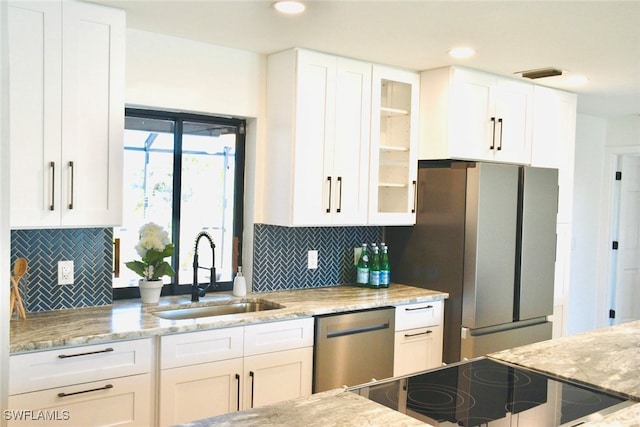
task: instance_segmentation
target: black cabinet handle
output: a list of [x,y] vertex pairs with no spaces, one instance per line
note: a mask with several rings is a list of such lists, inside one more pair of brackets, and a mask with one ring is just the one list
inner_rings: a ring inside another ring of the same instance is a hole
[[101,391],[111,389],[114,387],[112,384],[106,384],[105,386],[97,388],[79,391],[78,392],[66,393],[62,392],[58,393],[58,397],[62,398],[71,396],[76,395],[93,392],[97,391]]
[[69,203],[68,207],[70,210],[73,209],[74,189],[74,163],[73,161],[69,161],[68,166],[69,166],[70,174],[70,194]]
[[240,411],[240,376],[239,374],[235,374],[235,376],[237,383],[237,411]]
[[426,330],[428,331],[416,333],[410,334],[404,334],[405,337],[410,338],[408,337],[413,337],[423,335],[427,335],[432,333],[432,331],[430,330]]
[[250,370],[249,375],[251,378],[251,395],[250,408],[253,408],[254,406],[254,391],[255,375],[253,371],[251,371]]
[[52,211],[54,210],[55,190],[55,162],[51,161],[49,164],[51,172],[51,202],[49,206],[49,210]]
[[497,148],[497,150],[501,150],[502,148],[503,130],[503,119],[499,117],[498,122],[500,125],[500,133],[499,144]]
[[80,353],[68,355],[64,354],[58,355],[58,358],[62,359],[90,355],[96,354],[103,353],[113,352],[115,350],[112,348],[105,348],[107,349],[88,352]]
[[342,212],[341,211],[342,190],[342,177],[338,177],[337,180],[337,185],[339,184],[338,203],[338,207],[336,211],[338,213]]
[[405,308],[405,311],[409,311],[422,310],[432,309],[434,307],[431,305],[426,305],[428,306],[420,307],[415,307]]
[[332,188],[332,179],[329,175],[327,178],[327,179],[329,187],[328,207],[326,210],[326,213],[330,213],[331,211],[331,206]]
[[411,213],[415,213],[416,212],[417,200],[417,181],[415,180],[412,181],[414,191],[413,192],[413,207],[411,211]]
[[492,133],[492,138],[491,145],[489,148],[492,150],[494,150],[495,146],[495,142],[496,124],[496,119],[495,117],[491,117],[492,126],[493,130]]

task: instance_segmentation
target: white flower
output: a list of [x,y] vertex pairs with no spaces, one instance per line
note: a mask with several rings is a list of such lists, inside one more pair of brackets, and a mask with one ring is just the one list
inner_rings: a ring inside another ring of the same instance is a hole
[[168,232],[164,230],[158,225],[152,222],[142,226],[139,231],[140,239],[135,248],[138,254],[143,258],[146,254],[147,250],[152,249],[162,252],[170,242]]

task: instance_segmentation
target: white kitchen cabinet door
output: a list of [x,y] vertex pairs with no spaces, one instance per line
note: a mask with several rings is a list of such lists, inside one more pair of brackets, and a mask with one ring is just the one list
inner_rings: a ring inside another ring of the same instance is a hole
[[249,409],[312,394],[312,380],[313,346],[295,349],[244,357],[244,404],[243,409]]
[[384,225],[410,225],[415,224],[417,180],[418,115],[419,75],[414,72],[379,66],[373,66],[372,96],[369,205],[369,224]]
[[533,135],[531,155],[531,166],[557,168],[559,173],[558,223],[570,223],[572,215],[573,184],[577,100],[576,94],[540,86],[535,86],[534,93]]
[[42,420],[27,418],[21,421],[18,414],[8,422],[8,426],[43,425],[69,425],[90,427],[97,426],[147,426],[152,425],[151,382],[151,374],[143,374],[61,387],[39,391],[9,396],[9,411],[13,414],[25,413],[28,408],[35,417],[42,411],[42,416],[54,417],[54,422],[46,423]]
[[62,211],[61,226],[119,225],[122,220],[122,185],[124,109],[125,13],[120,10],[79,2],[65,2],[63,8],[63,30],[62,153]]
[[123,11],[74,1],[56,2],[14,2],[9,9],[10,100],[11,122],[11,212],[10,223],[12,228],[115,225],[121,223],[122,159],[122,138],[124,114],[124,57],[125,17]]
[[394,354],[394,368],[393,375],[398,376],[411,374],[440,366],[442,364],[443,336],[442,325],[420,328],[398,332],[395,333]]
[[272,54],[268,59],[267,110],[267,131],[268,135],[265,172],[265,223],[288,226],[359,225],[366,223],[369,134],[369,120],[371,65],[361,62],[299,49]]
[[236,411],[240,409],[241,400],[240,395],[241,376],[243,372],[243,358],[238,358],[221,361],[191,365],[169,369],[160,370],[160,386],[159,417],[161,426],[167,426],[179,424]]
[[9,99],[10,117],[10,175],[11,184],[10,201],[10,221],[12,227],[60,225],[60,188],[61,113],[62,29],[61,25],[62,11],[60,2],[9,2],[8,13],[10,87]]
[[533,84],[464,68],[454,67],[426,71],[421,73],[421,92],[420,159],[430,160],[437,159],[452,159],[505,162],[510,163],[529,164],[531,157],[532,122],[533,104]]

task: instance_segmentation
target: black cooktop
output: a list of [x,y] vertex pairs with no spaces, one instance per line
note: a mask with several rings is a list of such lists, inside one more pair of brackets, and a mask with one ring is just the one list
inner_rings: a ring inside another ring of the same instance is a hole
[[612,412],[633,403],[622,397],[489,359],[481,358],[411,376],[355,387],[351,390],[379,403],[436,426],[504,426],[515,425],[522,427],[577,425],[597,413],[602,414]]

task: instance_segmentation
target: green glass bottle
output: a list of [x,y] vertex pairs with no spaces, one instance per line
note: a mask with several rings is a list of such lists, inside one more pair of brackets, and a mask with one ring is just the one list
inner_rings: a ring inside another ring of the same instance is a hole
[[380,287],[380,259],[379,248],[374,245],[373,248],[373,253],[370,265],[369,280],[369,286],[376,289]]
[[368,283],[369,279],[369,258],[367,244],[363,242],[360,257],[357,266],[356,281],[356,285],[359,286],[366,287]]
[[390,284],[390,267],[388,255],[388,247],[383,243],[381,243],[382,253],[380,263],[380,288],[388,288]]

